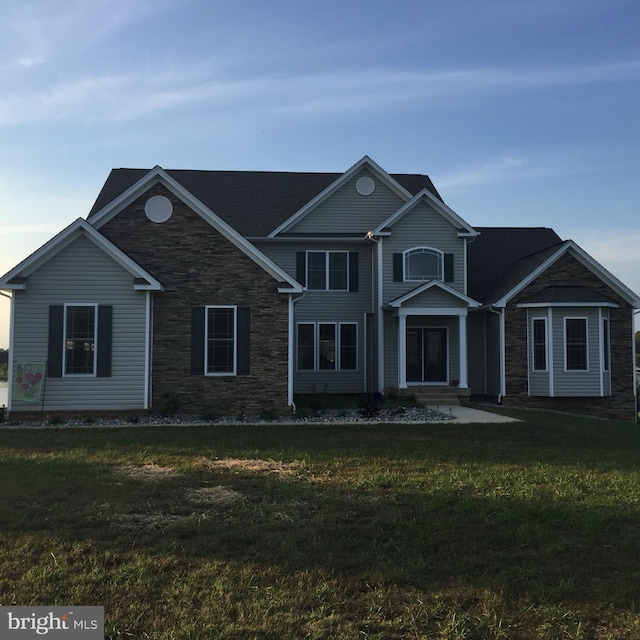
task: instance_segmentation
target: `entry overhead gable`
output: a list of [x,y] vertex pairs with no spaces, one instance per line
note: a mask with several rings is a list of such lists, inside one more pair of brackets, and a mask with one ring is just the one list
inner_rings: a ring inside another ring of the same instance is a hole
[[505,307],[509,301],[543,273],[552,265],[564,255],[570,254],[631,305],[635,309],[640,308],[640,296],[632,291],[573,241],[567,239],[559,247],[498,299],[494,304],[497,307]]
[[405,306],[409,306],[413,307],[431,303],[430,297],[432,298],[435,296],[442,301],[447,301],[448,306],[457,307],[477,308],[481,306],[480,303],[465,295],[459,291],[438,280],[432,280],[391,301],[388,305],[392,308],[399,308]]
[[173,194],[180,199],[224,237],[228,240],[282,285],[277,290],[282,293],[302,293],[302,287],[280,267],[223,220],[159,166],[156,166],[102,209],[91,216],[89,222],[96,229],[100,228],[143,194],[156,184],[161,184]]
[[[286,233],[307,232],[349,232],[364,234],[398,207],[411,199],[412,194],[396,180],[366,155],[331,184],[268,235],[273,238]],[[345,208],[335,212],[335,225],[330,224],[323,212],[322,222],[312,220],[310,214],[319,209],[331,198],[348,186],[353,181],[353,187],[348,190],[349,204],[349,215],[345,215]],[[362,203],[363,215],[367,216],[366,219],[354,213]],[[384,193],[376,187],[384,186]],[[327,222],[335,228],[327,229]]]
[[420,202],[425,202],[429,205],[452,225],[456,228],[459,237],[474,237],[479,234],[464,220],[450,208],[426,189],[423,189],[385,220],[373,231],[374,235],[387,234],[393,225],[400,220],[417,206]]
[[24,290],[28,288],[28,280],[29,276],[80,237],[84,236],[125,269],[132,275],[132,287],[137,290],[163,291],[163,285],[83,219],[78,219],[70,225],[0,279],[0,289]]

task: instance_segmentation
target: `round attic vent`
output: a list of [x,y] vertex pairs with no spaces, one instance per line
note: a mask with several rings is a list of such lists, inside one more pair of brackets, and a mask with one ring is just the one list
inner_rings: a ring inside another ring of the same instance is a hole
[[145,205],[145,214],[149,220],[155,223],[162,223],[167,221],[171,216],[173,212],[173,206],[169,199],[163,196],[156,195],[148,199]]
[[356,182],[356,189],[359,194],[363,196],[367,196],[372,194],[375,188],[375,182],[371,177],[367,176],[361,176]]

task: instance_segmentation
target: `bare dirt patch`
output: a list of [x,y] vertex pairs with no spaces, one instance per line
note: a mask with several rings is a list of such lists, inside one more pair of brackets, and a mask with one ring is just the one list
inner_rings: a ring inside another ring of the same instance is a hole
[[202,464],[208,468],[215,469],[221,469],[259,473],[265,473],[282,475],[295,473],[299,468],[299,463],[295,462],[281,462],[273,460],[253,459],[235,459],[229,458],[217,460],[202,458]]
[[141,466],[127,465],[117,468],[117,472],[128,477],[145,481],[158,481],[167,478],[179,476],[180,474],[172,467],[161,466],[156,464],[151,463]]
[[191,502],[198,505],[215,506],[228,506],[235,505],[244,501],[244,496],[239,492],[223,486],[216,486],[212,487],[203,487],[191,489],[186,492],[186,498]]

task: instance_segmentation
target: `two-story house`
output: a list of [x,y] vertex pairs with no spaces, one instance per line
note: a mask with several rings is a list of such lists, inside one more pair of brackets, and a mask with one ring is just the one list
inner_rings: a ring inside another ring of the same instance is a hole
[[[11,345],[12,389],[26,363],[46,363],[45,410],[58,413],[155,410],[166,391],[176,395],[184,411],[237,415],[267,409],[284,415],[294,409],[294,393],[412,393],[452,388],[459,397],[480,396],[502,403],[574,411],[630,420],[636,416],[632,310],[640,306],[640,298],[571,241],[562,241],[551,229],[473,227],[445,204],[427,175],[389,174],[366,156],[344,173],[256,172],[114,169],[85,220],[80,218],[0,279],[0,289],[12,291]],[[18,414],[40,410],[13,393],[10,410]]]

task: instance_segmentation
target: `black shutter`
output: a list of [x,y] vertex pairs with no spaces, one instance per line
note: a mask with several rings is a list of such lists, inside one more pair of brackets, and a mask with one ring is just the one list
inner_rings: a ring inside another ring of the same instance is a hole
[[403,253],[393,253],[393,282],[402,282],[404,278],[403,275]]
[[359,292],[359,256],[358,252],[349,252],[349,292]]
[[454,254],[448,253],[444,255],[444,282],[454,282]]
[[298,251],[296,254],[296,279],[304,288],[306,285],[306,251]]
[[97,377],[111,377],[112,352],[112,315],[113,307],[106,305],[98,305],[98,324],[97,347]]
[[62,377],[63,350],[64,305],[51,305],[49,308],[49,323],[48,346],[48,377]]
[[237,375],[249,375],[250,371],[250,308],[246,307],[239,307],[237,310]]
[[205,337],[205,307],[192,307],[191,326],[191,375],[204,375]]

